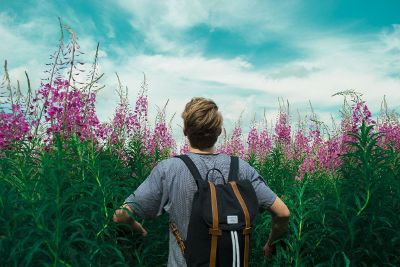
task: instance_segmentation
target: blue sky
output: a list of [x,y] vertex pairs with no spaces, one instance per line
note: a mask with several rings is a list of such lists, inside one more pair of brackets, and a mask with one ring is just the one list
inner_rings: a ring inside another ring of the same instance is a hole
[[341,90],[354,89],[364,94],[364,98],[376,114],[382,99],[386,95],[392,108],[400,110],[400,0],[375,1],[366,0],[342,1],[246,1],[131,1],[127,0],[83,1],[0,0],[0,60],[8,60],[12,77],[23,80],[23,72],[27,70],[35,86],[39,85],[49,54],[54,51],[59,37],[58,16],[76,32],[82,49],[89,58],[93,56],[97,42],[100,42],[100,66],[105,75],[102,83],[107,86],[98,95],[98,110],[103,121],[110,117],[117,101],[115,71],[119,74],[123,83],[128,86],[132,102],[140,86],[142,73],[146,73],[149,84],[150,105],[153,118],[157,107],[161,107],[169,98],[168,115],[176,114],[174,125],[181,124],[179,116],[186,102],[193,96],[203,96],[213,98],[223,112],[228,130],[242,116],[242,126],[248,126],[253,119],[261,120],[265,111],[267,119],[273,121],[279,109],[278,98],[289,100],[293,122],[297,121],[297,109],[302,116],[310,113],[309,100],[321,120],[329,121],[330,114],[337,118],[343,98],[330,96]]

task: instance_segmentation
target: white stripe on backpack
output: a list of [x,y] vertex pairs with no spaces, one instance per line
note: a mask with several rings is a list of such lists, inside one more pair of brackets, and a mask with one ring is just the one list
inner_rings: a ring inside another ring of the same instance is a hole
[[236,244],[234,235],[234,231],[231,231],[230,234],[231,234],[232,246],[232,257],[233,255],[232,262],[232,267],[236,267]]
[[240,253],[238,240],[237,231],[231,231],[232,249],[232,267],[240,267]]
[[237,267],[240,267],[240,251],[238,240],[237,231],[234,231],[234,235],[236,243],[236,255],[237,253],[236,257]]

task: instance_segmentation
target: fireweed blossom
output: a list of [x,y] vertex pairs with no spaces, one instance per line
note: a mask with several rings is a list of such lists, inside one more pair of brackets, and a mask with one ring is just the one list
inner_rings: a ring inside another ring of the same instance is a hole
[[[305,152],[305,157],[299,168],[299,175],[295,178],[301,180],[304,178],[305,173],[312,173],[316,171],[322,171],[333,172],[339,168],[342,164],[341,155],[347,153],[349,148],[347,145],[348,142],[354,141],[354,137],[350,136],[349,133],[353,133],[358,131],[358,129],[363,122],[368,125],[375,124],[375,120],[372,120],[372,115],[367,105],[358,98],[351,107],[351,117],[344,117],[341,122],[341,131],[333,137],[325,140],[322,137],[320,133],[319,127],[310,128],[309,135],[309,139],[312,143],[310,149],[301,149],[299,150]],[[295,141],[295,143],[303,143],[299,141]],[[296,137],[294,138],[301,139],[300,137]]]
[[301,161],[296,179],[299,180],[303,180],[306,173],[310,174],[319,171],[333,172],[340,167],[342,162],[340,157],[341,153],[343,139],[341,135],[339,135],[333,138],[324,139],[321,135],[319,125],[310,127],[308,136],[305,135],[303,130],[298,130],[294,139],[294,159]]
[[189,152],[189,145],[187,139],[188,138],[185,138],[185,142],[180,148],[179,153],[181,154],[185,154]]
[[165,119],[159,119],[159,120],[156,124],[153,132],[146,140],[144,147],[147,154],[153,154],[157,151],[161,153],[166,153],[169,155],[172,153],[174,153],[175,143],[169,130],[164,120]]
[[291,126],[289,125],[288,118],[287,114],[283,112],[280,112],[277,123],[276,122],[275,129],[275,140],[279,143],[285,146],[290,144],[291,138]]
[[259,143],[258,155],[260,160],[264,160],[265,156],[272,150],[272,141],[268,133],[268,131],[269,130],[265,129],[261,131],[259,135],[259,140],[258,145]]
[[129,108],[127,105],[123,104],[119,104],[115,112],[111,125],[112,129],[111,136],[111,143],[115,144],[123,142],[128,136],[130,132],[131,126],[128,124],[129,120]]
[[303,129],[300,129],[295,133],[294,138],[293,150],[291,154],[293,159],[299,160],[300,159],[311,152],[310,141],[309,137],[305,134]]
[[259,136],[256,128],[253,126],[250,130],[248,134],[247,141],[247,147],[248,145],[247,151],[248,149],[247,154],[250,155],[256,155],[259,149]]
[[[47,83],[40,86],[28,107],[10,104],[10,111],[0,111],[0,149],[3,149],[14,141],[24,140],[32,138],[33,129],[40,126],[42,140],[46,147],[51,144],[55,134],[60,134],[66,138],[76,134],[81,140],[92,140],[99,148],[104,145],[116,145],[115,153],[123,160],[128,161],[130,157],[124,147],[132,140],[139,140],[142,153],[151,156],[159,152],[161,156],[168,156],[175,155],[178,150],[182,153],[187,153],[189,148],[187,141],[178,149],[172,135],[172,131],[166,124],[164,111],[158,115],[154,128],[150,127],[148,120],[148,99],[143,86],[132,109],[127,100],[122,98],[115,110],[114,116],[110,122],[102,123],[98,119],[95,107],[96,99],[96,93],[77,90],[71,87],[67,80],[57,79],[51,84]],[[347,153],[349,148],[346,144],[355,139],[347,134],[356,132],[363,122],[373,126],[372,115],[367,105],[358,98],[345,114],[341,122],[341,126],[338,132],[330,133],[333,137],[322,135],[318,125],[310,125],[308,131],[304,129],[299,129],[292,134],[287,113],[280,111],[275,125],[269,133],[266,127],[260,130],[253,125],[248,132],[246,141],[242,139],[242,128],[237,124],[228,138],[217,146],[217,152],[238,156],[246,160],[253,156],[262,163],[268,155],[275,148],[281,149],[286,160],[293,160],[299,165],[296,180],[303,180],[305,175],[320,171],[335,172],[342,164],[341,155]],[[385,118],[373,131],[382,133],[382,137],[378,139],[378,144],[385,148],[392,147],[400,150],[400,124],[397,118]],[[41,109],[40,104],[43,108],[43,116],[39,122],[38,114]]]
[[349,152],[349,148],[348,143],[355,141],[355,138],[349,134],[357,132],[359,127],[361,126],[363,122],[367,125],[377,124],[372,118],[372,115],[368,107],[365,102],[360,99],[356,99],[351,107],[351,116],[343,117],[341,121],[341,127],[340,131],[341,139],[341,144],[340,153],[345,154]]
[[379,144],[384,148],[389,148],[387,147],[391,146],[396,149],[400,149],[400,126],[399,122],[386,120],[388,121],[386,121],[378,125],[378,130],[381,134],[382,132],[382,137],[378,139]]
[[272,141],[269,137],[267,129],[262,130],[259,135],[257,129],[253,126],[250,130],[248,134],[247,141],[247,152],[246,152],[248,159],[252,155],[256,156],[258,160],[263,161],[266,155],[271,151],[272,147]]
[[297,180],[303,180],[306,173],[312,173],[315,171],[316,163],[316,159],[313,157],[305,157],[305,158],[299,167],[299,174],[294,178]]
[[358,98],[355,103],[352,107],[351,128],[351,132],[356,132],[363,122],[364,122],[368,125],[372,124],[376,124],[374,120],[372,120],[372,115],[364,101],[359,100]]
[[46,135],[45,142],[48,143],[52,141],[54,134],[62,134],[66,137],[76,134],[82,140],[95,140],[103,135],[104,130],[97,116],[95,108],[96,98],[95,93],[85,93],[75,89],[68,91],[69,84],[67,80],[56,80],[53,85],[45,84],[38,90],[38,95],[39,99],[48,99],[44,103],[45,112],[44,117],[46,126]]
[[[30,130],[30,126],[19,105],[12,105],[11,109],[11,113],[7,113],[4,111],[0,111],[0,149],[4,148],[11,144],[14,141],[18,141],[23,140],[24,136],[28,134]],[[32,138],[29,135],[28,138]]]
[[312,135],[308,136],[307,136],[303,130],[298,130],[295,136],[294,140],[295,144],[295,148],[299,151],[303,152],[304,153],[309,153],[311,150],[311,146],[310,146]]
[[322,142],[320,135],[319,128],[310,126],[308,137],[305,133],[303,129],[299,129],[296,133],[294,139],[294,143],[293,147],[294,151],[292,151],[293,159],[301,161],[298,172],[298,176],[296,176],[296,180],[303,180],[306,173],[311,173],[315,172],[318,164],[317,152]]
[[148,100],[147,95],[145,95],[143,91],[138,97],[135,104],[135,108],[133,113],[133,117],[131,120],[133,121],[134,125],[134,130],[139,133],[143,127],[143,125],[147,125],[148,119]]
[[317,156],[319,165],[318,167],[323,170],[330,171],[334,171],[338,169],[341,165],[342,163],[340,156],[341,144],[342,140],[340,137],[336,137],[322,142],[317,151]]
[[127,140],[133,139],[134,138],[140,140],[147,134],[146,128],[148,128],[148,101],[147,96],[142,90],[135,103],[134,109],[132,112],[131,108],[126,99],[122,99],[118,106],[116,110],[111,124],[112,130],[110,139],[113,144],[123,143]]
[[243,143],[242,138],[242,130],[241,128],[238,124],[233,130],[232,134],[229,139],[218,147],[217,152],[222,153],[224,153],[230,155],[235,155],[243,159],[246,157],[245,146]]

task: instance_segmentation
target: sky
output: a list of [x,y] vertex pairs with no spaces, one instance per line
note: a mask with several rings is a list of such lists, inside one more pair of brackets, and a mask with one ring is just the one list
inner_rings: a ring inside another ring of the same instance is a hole
[[240,122],[245,129],[255,121],[262,121],[265,115],[268,121],[274,122],[280,106],[279,99],[289,102],[289,110],[293,124],[298,120],[298,114],[305,116],[311,112],[311,107],[322,121],[330,122],[330,117],[339,118],[343,97],[332,95],[340,91],[353,89],[363,94],[363,98],[376,116],[379,111],[382,99],[385,95],[390,108],[400,112],[400,0],[306,1],[250,1],[246,0],[214,1],[194,1],[88,0],[84,1],[0,0],[0,61],[7,60],[11,76],[15,80],[24,81],[24,71],[28,72],[34,86],[39,86],[50,54],[57,49],[59,37],[58,17],[76,32],[81,49],[88,58],[93,58],[98,41],[100,45],[99,61],[101,71],[105,73],[101,83],[106,86],[98,94],[97,111],[102,121],[110,120],[118,100],[116,72],[129,90],[129,100],[133,104],[145,72],[148,84],[150,114],[154,118],[157,111],[169,100],[167,107],[167,118],[173,117],[172,126],[179,132],[181,123],[180,115],[186,102],[196,95],[214,99],[223,113],[225,126],[228,130]]

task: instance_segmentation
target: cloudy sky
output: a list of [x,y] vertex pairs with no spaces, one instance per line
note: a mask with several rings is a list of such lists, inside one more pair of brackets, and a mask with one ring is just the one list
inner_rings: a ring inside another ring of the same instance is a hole
[[100,41],[100,66],[105,75],[102,82],[106,87],[99,93],[97,106],[100,117],[105,120],[111,116],[117,101],[115,90],[117,84],[116,71],[128,89],[133,102],[142,82],[142,72],[146,74],[149,85],[149,96],[152,115],[169,99],[167,114],[170,118],[175,113],[174,125],[181,125],[180,114],[186,102],[193,96],[204,96],[214,99],[220,107],[225,118],[225,124],[228,129],[242,116],[242,124],[246,128],[253,119],[261,120],[265,111],[267,118],[272,121],[279,108],[278,98],[289,100],[293,121],[297,116],[297,109],[302,114],[310,113],[309,100],[321,120],[327,121],[331,115],[338,117],[343,98],[331,96],[338,91],[353,89],[361,92],[374,113],[378,112],[382,99],[385,94],[391,108],[400,110],[400,0],[374,1],[370,0],[334,1],[250,1],[246,0],[214,1],[156,1],[122,0],[84,1],[0,0],[0,61],[8,60],[11,76],[22,80],[24,70],[28,71],[35,87],[39,85],[49,55],[55,50],[59,37],[58,16],[77,33],[82,51],[88,56],[94,56],[96,45]]

